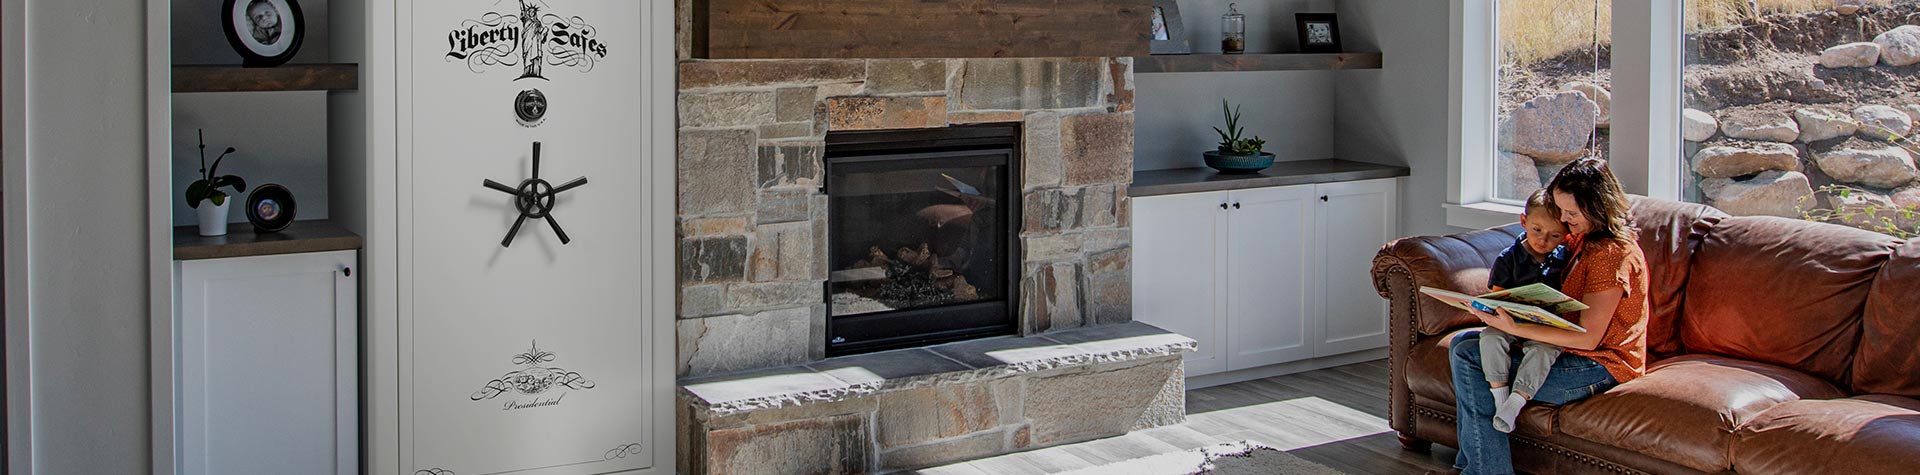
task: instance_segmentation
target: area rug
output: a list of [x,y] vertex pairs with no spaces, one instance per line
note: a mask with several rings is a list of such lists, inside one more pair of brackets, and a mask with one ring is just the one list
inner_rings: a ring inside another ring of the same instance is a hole
[[1075,471],[1067,472],[1061,475],[1100,475],[1123,474],[1158,475],[1341,475],[1338,471],[1305,460],[1277,449],[1259,443],[1241,441],[1236,442],[1122,461]]

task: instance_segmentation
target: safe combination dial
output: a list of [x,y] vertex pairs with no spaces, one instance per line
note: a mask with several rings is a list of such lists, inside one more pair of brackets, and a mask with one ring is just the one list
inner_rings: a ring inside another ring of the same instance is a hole
[[551,214],[557,202],[557,194],[588,184],[588,180],[583,176],[556,186],[540,177],[542,143],[537,141],[532,143],[533,151],[531,177],[521,181],[518,187],[508,186],[490,179],[483,180],[484,187],[514,196],[514,205],[520,214],[510,228],[501,243],[503,247],[509,247],[522,226],[527,219],[544,219],[554,231],[563,245],[570,243],[570,238],[563,230]]

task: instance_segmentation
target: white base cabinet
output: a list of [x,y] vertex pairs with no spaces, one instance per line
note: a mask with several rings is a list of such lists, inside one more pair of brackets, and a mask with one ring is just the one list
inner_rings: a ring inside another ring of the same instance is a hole
[[1374,291],[1368,273],[1378,248],[1398,235],[1397,178],[1142,197],[1133,199],[1134,318],[1196,339],[1201,348],[1185,357],[1188,377],[1256,368],[1383,347],[1387,344],[1387,305]]
[[259,473],[328,475],[359,473],[357,291],[355,278],[356,250],[176,262],[176,362],[177,374],[176,474],[226,474]]

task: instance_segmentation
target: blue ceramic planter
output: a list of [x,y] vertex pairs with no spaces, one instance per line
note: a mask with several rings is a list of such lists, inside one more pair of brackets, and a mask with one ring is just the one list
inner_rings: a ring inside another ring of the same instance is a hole
[[1275,155],[1267,152],[1262,152],[1256,155],[1224,154],[1216,150],[1203,152],[1206,165],[1224,174],[1245,174],[1256,173],[1272,166]]

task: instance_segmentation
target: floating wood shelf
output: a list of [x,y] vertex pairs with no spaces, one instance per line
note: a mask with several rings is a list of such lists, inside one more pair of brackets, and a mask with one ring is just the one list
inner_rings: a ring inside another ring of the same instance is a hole
[[1363,69],[1380,69],[1383,64],[1383,53],[1290,53],[1250,54],[1179,54],[1134,56],[1134,68],[1136,73],[1193,72],[1336,70]]
[[358,65],[353,63],[329,63],[325,64],[290,64],[273,67],[245,67],[234,65],[178,65],[173,68],[173,92],[180,93],[215,92],[271,91],[354,90],[358,87]]
[[1150,39],[1151,0],[978,0],[961,2],[916,0],[692,0],[690,19],[692,57],[708,59],[788,59],[1078,57],[1122,57],[1148,54]]
[[359,249],[362,245],[362,237],[328,220],[295,221],[287,229],[274,233],[256,233],[248,223],[229,223],[227,235],[207,237],[198,235],[198,226],[194,225],[174,227],[174,260],[195,260]]

